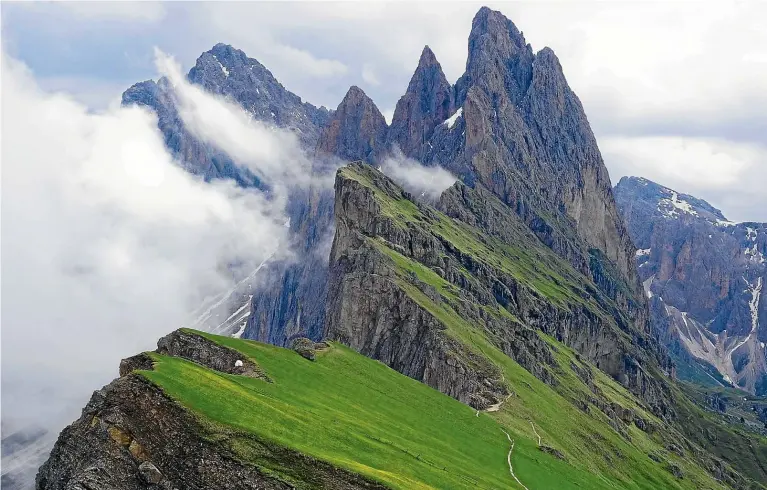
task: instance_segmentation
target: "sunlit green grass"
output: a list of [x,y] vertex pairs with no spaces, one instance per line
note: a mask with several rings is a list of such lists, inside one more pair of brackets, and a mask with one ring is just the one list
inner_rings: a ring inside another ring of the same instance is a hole
[[[289,448],[397,489],[496,489],[521,488],[510,476],[507,458],[509,443],[504,431],[516,442],[511,459],[516,475],[529,490],[557,489],[708,489],[723,488],[689,457],[682,458],[666,450],[664,433],[647,434],[632,425],[625,428],[627,436],[614,431],[607,416],[591,403],[588,413],[576,407],[575,400],[588,400],[595,395],[570,366],[592,369],[594,381],[608,401],[632,409],[659,428],[663,426],[631,393],[551,337],[539,333],[555,354],[556,366],[549,366],[558,386],[546,385],[493,345],[484,327],[458,314],[465,300],[458,289],[429,268],[401,254],[384,240],[371,238],[366,241],[389,263],[393,273],[386,277],[441,324],[462,351],[453,353],[480,369],[489,368],[501,375],[512,395],[497,413],[477,413],[473,409],[342,345],[334,344],[310,362],[293,351],[259,343],[199,333],[211,340],[234,349],[256,362],[273,382],[215,372],[185,360],[154,354],[154,370],[140,373],[200,418],[208,439],[228,442],[239,458],[300,488],[315,488],[309,480],[264,456],[237,438],[249,437],[269,445]],[[382,213],[404,229],[416,225],[449,242],[463,254],[511,276],[562,308],[587,308],[611,323],[609,299],[598,296],[594,284],[520,228],[518,244],[507,244],[433,210],[424,211],[409,200],[389,194],[373,185],[374,170],[364,167],[359,172],[347,167],[341,171],[373,191]],[[491,315],[518,324],[514,315],[499,306],[477,305]],[[565,454],[564,462],[538,449],[536,430],[544,444]],[[667,462],[680,466],[685,476],[680,480],[667,471]],[[665,459],[661,464],[649,458],[651,452]],[[423,291],[433,287],[438,297]],[[467,280],[476,280],[463,268]]]
[[[152,354],[156,361],[154,370],[140,372],[204,421],[212,437],[233,431],[295,450],[386,484],[391,487],[404,489],[517,488],[508,471],[506,459],[509,445],[502,428],[517,442],[511,459],[518,477],[529,489],[558,488],[587,488],[592,489],[719,488],[708,479],[692,472],[683,480],[677,480],[660,465],[649,459],[643,451],[661,449],[641,431],[632,431],[633,445],[624,441],[602,421],[578,411],[567,400],[490,345],[477,333],[466,334],[502,371],[515,396],[511,397],[500,412],[478,414],[467,406],[338,344],[319,353],[314,363],[290,350],[244,340],[201,334],[218,343],[236,349],[259,364],[274,383],[216,372],[182,359]],[[563,462],[539,450],[530,424],[532,420],[544,443],[564,452],[569,460]],[[281,470],[245,451],[240,457],[279,476]],[[609,463],[601,453],[620,451],[623,456]],[[291,481],[299,488],[312,488],[296,480]]]

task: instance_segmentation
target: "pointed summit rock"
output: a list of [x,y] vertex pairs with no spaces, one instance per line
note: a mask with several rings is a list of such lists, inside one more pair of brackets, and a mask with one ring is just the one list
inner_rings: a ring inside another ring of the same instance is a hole
[[[620,292],[630,290],[640,303],[644,302],[633,259],[634,249],[615,205],[608,173],[580,101],[568,86],[559,61],[551,49],[545,48],[535,54],[518,28],[500,12],[482,8],[474,18],[469,41],[466,73],[456,82],[456,104],[462,115],[455,124],[437,128],[427,147],[426,163],[442,164],[470,185],[481,184],[516,211],[541,240],[583,273],[591,276],[597,285],[620,304],[628,306],[639,324],[646,324],[645,308]],[[619,282],[624,282],[628,288],[619,287]]]
[[450,117],[454,111],[453,91],[445,76],[441,66],[430,48],[425,46],[421,55],[418,66],[412,77],[405,94],[401,97],[396,106],[387,140],[387,146],[397,145],[407,157],[423,159],[423,146],[431,137],[436,126]]
[[385,146],[387,127],[385,119],[373,101],[358,86],[352,86],[347,93],[329,122],[322,131],[317,147],[318,152],[334,155],[346,160],[364,160],[370,162],[374,161]]
[[487,86],[490,91],[502,85],[515,103],[523,96],[532,77],[532,64],[534,56],[531,46],[527,44],[523,35],[512,22],[501,13],[482,6],[472,21],[472,29],[469,37],[468,56],[465,75],[457,82],[457,104],[461,105],[470,86],[478,84]]

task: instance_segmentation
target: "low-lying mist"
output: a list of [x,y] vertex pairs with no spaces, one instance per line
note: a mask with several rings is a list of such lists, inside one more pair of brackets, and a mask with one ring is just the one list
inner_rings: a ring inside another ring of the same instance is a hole
[[159,337],[183,325],[202,299],[233,284],[232,263],[251,271],[269,257],[288,258],[285,204],[289,188],[331,181],[312,178],[310,164],[293,134],[250,119],[243,109],[188,84],[173,59],[157,52],[157,69],[172,82],[184,123],[199,138],[222,149],[269,184],[269,193],[240,188],[228,181],[205,182],[182,169],[166,149],[154,113],[139,107],[113,107],[95,114],[63,94],[41,91],[33,74],[22,63],[2,54],[2,165],[2,437],[32,427],[56,434],[79,415],[91,392],[116,377],[120,359],[153,347]]

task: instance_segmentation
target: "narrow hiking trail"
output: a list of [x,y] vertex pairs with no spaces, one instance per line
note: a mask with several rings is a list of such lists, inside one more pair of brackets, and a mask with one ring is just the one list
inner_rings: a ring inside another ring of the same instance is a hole
[[509,435],[505,430],[501,429],[506,436],[511,445],[509,451],[507,455],[507,460],[510,472],[511,475],[514,479],[520,486],[526,490],[529,490],[517,477],[514,472],[513,467],[511,461],[511,457],[513,450],[514,446],[514,442]]
[[532,421],[530,421],[530,423],[534,433],[538,440],[538,446],[540,447],[542,444],[541,436],[538,434]]
[[[506,436],[510,444],[510,448],[507,454],[507,461],[509,468],[510,474],[517,483],[520,486],[525,490],[529,490],[518,478],[515,474],[513,468],[511,461],[511,458],[515,443],[507,432],[501,428],[501,430]],[[481,412],[498,412],[504,403],[508,401],[514,394],[513,390],[506,398],[501,401],[486,408]],[[502,372],[500,381],[505,382],[505,376]],[[541,443],[541,437],[536,433],[538,440],[539,447]],[[476,410],[475,417],[479,417],[480,414],[480,410]],[[533,425],[533,432],[535,429]]]
[[490,412],[495,412],[499,411],[501,407],[512,395],[510,393],[505,399],[493,405],[492,405],[483,411]]
[[[509,394],[505,399],[482,410],[484,412],[495,412],[499,411],[502,405],[511,398],[512,394]],[[479,417],[480,412],[478,409],[475,414],[476,417]]]

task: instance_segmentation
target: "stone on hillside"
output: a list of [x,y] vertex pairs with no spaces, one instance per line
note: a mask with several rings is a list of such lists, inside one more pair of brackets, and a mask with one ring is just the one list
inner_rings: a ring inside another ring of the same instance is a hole
[[307,338],[302,337],[294,340],[292,344],[291,348],[298,353],[303,357],[312,361],[314,361],[316,357],[316,352],[315,343],[311,340]]

